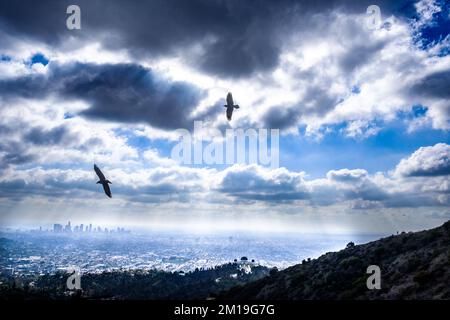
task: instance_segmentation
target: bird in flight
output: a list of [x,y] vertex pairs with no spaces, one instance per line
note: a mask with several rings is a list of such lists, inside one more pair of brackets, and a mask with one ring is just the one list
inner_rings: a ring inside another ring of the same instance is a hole
[[94,164],[94,169],[96,173],[100,180],[96,182],[98,183],[96,184],[102,184],[104,191],[107,196],[111,198],[112,197],[111,192],[109,185],[113,183],[106,179],[104,175],[96,164]]
[[227,108],[226,113],[227,119],[230,121],[232,117],[233,110],[239,108],[239,105],[234,105],[233,97],[232,96],[231,92],[228,92],[226,100],[227,104],[223,106]]

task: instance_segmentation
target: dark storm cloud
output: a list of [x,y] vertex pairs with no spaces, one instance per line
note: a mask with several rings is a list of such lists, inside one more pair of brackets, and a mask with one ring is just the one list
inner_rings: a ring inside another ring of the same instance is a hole
[[373,182],[367,181],[357,189],[347,191],[343,193],[346,199],[358,199],[370,201],[384,201],[390,198],[390,195],[384,190],[383,190]]
[[263,201],[276,203],[308,199],[311,195],[304,189],[301,176],[284,172],[276,174],[272,177],[264,177],[253,167],[248,167],[243,170],[236,171],[230,170],[223,178],[217,190],[218,191],[233,197],[238,200],[251,201]]
[[0,8],[0,27],[10,33],[17,33],[23,37],[36,38],[41,41],[51,44],[57,44],[66,37],[74,36],[84,41],[91,39],[102,40],[104,46],[114,49],[126,47],[137,57],[150,56],[156,57],[171,54],[177,50],[186,48],[193,44],[202,43],[207,38],[212,40],[204,44],[204,53],[194,59],[195,64],[205,71],[225,76],[240,76],[252,73],[255,70],[264,70],[275,66],[278,61],[278,45],[274,27],[279,23],[275,12],[281,13],[287,7],[283,2],[259,1],[212,1],[193,0],[189,1],[171,0],[155,0],[153,1],[76,1],[81,9],[82,29],[75,31],[66,30],[65,23],[67,6],[74,3],[67,1],[41,1],[38,5],[30,1],[2,1]]
[[330,79],[324,79],[322,84],[309,87],[307,92],[302,100],[302,104],[306,104],[308,114],[321,115],[325,115],[329,111],[333,109],[340,101],[340,97],[329,92],[332,84]]
[[[196,87],[184,82],[172,82],[159,77],[151,70],[135,64],[84,64],[78,63],[63,65],[49,63],[48,75],[39,75],[23,76],[18,78],[0,80],[0,96],[11,99],[19,97],[30,98],[41,98],[47,95],[58,95],[64,99],[82,99],[91,106],[82,112],[85,117],[96,119],[132,123],[146,123],[162,129],[191,128],[195,119],[190,115],[204,96],[204,92]],[[59,140],[64,133],[62,128],[50,133],[33,132],[28,136],[29,140],[38,144],[46,140]],[[212,117],[222,109],[215,108],[204,111],[199,117],[207,116]]]
[[16,152],[13,151],[9,152],[2,157],[0,161],[0,167],[5,167],[12,164],[17,165],[28,163],[29,163],[35,160],[37,158],[33,155],[27,154],[25,150],[16,151]]
[[[185,82],[171,82],[158,78],[152,71],[137,65],[126,65],[82,66],[83,71],[62,89],[63,94],[76,98],[83,97],[93,105],[83,113],[86,117],[131,123],[144,122],[156,127],[165,129],[188,128],[192,127],[192,120],[190,114],[197,106],[204,94],[201,90]],[[64,78],[70,78],[65,76],[63,71]]]
[[[202,47],[201,53],[186,58],[194,65],[209,73],[226,77],[235,77],[248,76],[255,72],[270,70],[277,65],[282,42],[295,29],[307,29],[310,21],[315,13],[329,12],[337,8],[348,12],[364,14],[371,1],[306,1],[284,0],[280,1],[262,0],[237,1],[233,0],[194,0],[110,1],[80,0],[75,3],[81,7],[82,30],[68,31],[65,26],[66,9],[73,1],[35,1],[6,1],[0,3],[0,28],[8,33],[19,37],[34,38],[49,44],[59,44],[61,40],[73,37],[86,41],[94,39],[113,49],[126,48],[136,57],[151,56],[155,57],[169,55],[175,52],[188,54],[187,47],[199,43]],[[383,14],[398,13],[400,8],[403,12],[406,7],[410,7],[413,1],[379,1]]]
[[[53,198],[65,197],[69,196],[72,198],[85,198],[88,193],[97,193],[104,194],[100,187],[94,182],[98,180],[95,173],[84,175],[79,170],[75,175],[69,170],[47,170],[39,168],[30,170],[19,170],[12,174],[0,175],[0,198],[7,198],[11,200],[21,200],[28,197],[39,196],[47,196]],[[190,194],[197,192],[205,192],[205,188],[199,183],[191,183],[194,175],[187,172],[181,172],[173,168],[166,171],[157,169],[149,176],[149,181],[142,185],[137,186],[133,186],[117,177],[109,176],[114,185],[112,188],[113,197],[124,197],[132,202],[153,203],[172,202],[170,201],[186,202],[190,200]],[[186,181],[189,181],[189,189],[182,183]],[[153,180],[153,177],[159,177],[160,181]]]
[[273,204],[284,203],[302,200],[312,206],[328,206],[348,202],[351,207],[360,209],[414,207],[427,206],[445,206],[449,204],[450,198],[438,198],[442,194],[448,194],[449,190],[444,188],[439,181],[430,181],[431,185],[435,185],[436,191],[429,190],[424,191],[409,184],[407,180],[397,181],[394,185],[398,186],[400,184],[405,187],[405,191],[399,191],[391,186],[379,182],[362,169],[349,169],[333,170],[327,173],[327,179],[306,180],[297,173],[283,170],[276,172],[271,172],[263,170],[258,170],[253,166],[229,169],[223,177],[216,191],[231,197],[237,202],[248,202],[261,201]]
[[48,130],[41,128],[33,128],[23,137],[25,140],[37,145],[51,145],[60,144],[60,143],[71,139],[71,136],[67,128],[63,126],[59,126]]
[[450,204],[450,197],[442,201],[437,201],[435,197],[431,197],[430,194],[413,194],[399,193],[392,196],[383,203],[384,207],[391,208],[412,208],[432,206],[441,207],[448,207]]
[[447,160],[447,163],[440,166],[440,167],[429,169],[419,169],[415,171],[410,172],[409,175],[405,175],[408,177],[428,177],[439,176],[450,175],[450,166]]
[[10,200],[19,201],[27,197],[40,196],[45,196],[53,198],[63,197],[75,192],[82,191],[98,192],[98,186],[88,181],[73,181],[67,182],[56,179],[54,177],[50,177],[40,182],[34,181],[27,181],[21,178],[15,178],[12,180],[6,180],[0,181],[0,198],[6,198]]
[[[38,160],[44,154],[39,147],[54,147],[52,146],[67,147],[79,143],[79,137],[77,133],[73,132],[67,127],[62,125],[47,129],[41,126],[33,126],[30,122],[23,119],[16,119],[13,121],[8,121],[7,124],[0,124],[0,134],[3,134],[0,143],[0,168],[6,168],[12,165],[24,165],[32,163]],[[4,106],[8,107],[7,102]]]
[[234,193],[228,193],[228,195],[237,199],[245,201],[262,201],[277,204],[277,203],[290,202],[298,200],[305,200],[310,198],[309,194],[305,192],[286,192],[266,193],[262,193],[247,191],[248,192]]
[[450,80],[450,70],[438,72],[429,75],[422,79],[410,89],[412,94],[421,95],[434,98],[450,99],[450,92],[449,88]]
[[36,156],[30,153],[27,149],[23,143],[16,142],[12,141],[0,141],[0,168],[5,168],[11,165],[19,165],[29,163],[35,160]]
[[27,151],[23,144],[5,139],[4,137],[7,137],[11,134],[15,132],[15,128],[10,125],[12,124],[6,125],[0,124],[0,134],[4,139],[0,140],[0,169],[6,168],[10,165],[15,164],[21,164],[33,161],[35,157],[27,153]]
[[344,72],[349,73],[354,71],[360,67],[365,65],[374,55],[384,48],[386,41],[378,41],[378,42],[367,44],[362,45],[358,44],[353,47],[340,57],[339,62],[340,66]]
[[263,116],[262,120],[266,127],[269,128],[285,129],[293,126],[297,124],[299,119],[301,115],[301,111],[299,106],[284,107],[282,106],[274,106],[269,108]]
[[329,89],[325,86],[320,85],[314,86],[306,84],[304,85],[307,86],[307,91],[301,101],[287,106],[277,105],[269,107],[262,116],[261,120],[266,128],[273,128],[282,130],[291,128],[297,126],[302,116],[306,114],[307,116],[316,115],[322,116],[332,109],[339,103],[339,97],[329,93]]
[[32,75],[22,76],[17,78],[1,79],[0,82],[0,97],[5,99],[10,98],[17,98],[17,97],[30,99],[34,99],[41,98],[45,96],[49,93],[51,88],[48,85],[47,79],[43,75],[39,74],[39,75],[34,74]]

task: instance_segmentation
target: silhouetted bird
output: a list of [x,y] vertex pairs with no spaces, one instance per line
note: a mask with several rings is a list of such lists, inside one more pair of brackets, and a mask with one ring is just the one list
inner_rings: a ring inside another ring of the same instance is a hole
[[239,107],[239,105],[234,105],[234,103],[233,98],[231,93],[228,93],[227,96],[226,100],[227,104],[223,106],[227,108],[226,113],[227,119],[230,121],[232,117],[232,115],[234,108],[238,109]]
[[102,184],[104,191],[107,196],[111,198],[112,197],[110,188],[108,184],[112,184],[113,183],[108,180],[107,181],[104,175],[96,164],[94,164],[94,169],[100,180],[96,182],[98,183],[96,184]]

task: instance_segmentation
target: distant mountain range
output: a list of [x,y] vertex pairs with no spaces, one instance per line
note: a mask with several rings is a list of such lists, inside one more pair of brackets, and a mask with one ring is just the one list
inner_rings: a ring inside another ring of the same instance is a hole
[[[147,271],[121,271],[83,274],[81,282],[82,290],[70,291],[66,287],[67,274],[63,272],[49,275],[35,275],[16,277],[0,274],[0,299],[189,299],[256,299],[285,300],[308,299],[318,300],[329,299],[450,299],[450,221],[440,227],[425,231],[414,233],[410,232],[388,237],[362,245],[348,244],[346,249],[336,252],[329,252],[316,259],[306,261],[281,271],[257,265],[245,259],[215,267],[184,273],[153,270]],[[366,283],[368,277],[367,268],[370,264],[379,266],[381,273],[381,289],[368,289]]]
[[[316,259],[296,265],[254,282],[234,288],[227,292],[221,294],[218,298],[227,299],[282,299],[286,300],[309,299],[444,299],[450,299],[450,220],[440,227],[425,231],[414,233],[410,232],[388,237],[362,245],[356,245],[349,244],[346,249],[337,252],[327,253]],[[367,279],[371,274],[366,274],[368,265],[376,265],[380,267],[381,275],[381,289],[368,290],[366,283]]]

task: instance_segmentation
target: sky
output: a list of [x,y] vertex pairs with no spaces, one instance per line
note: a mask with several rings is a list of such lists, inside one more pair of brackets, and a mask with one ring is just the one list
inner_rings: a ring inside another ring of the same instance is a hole
[[[434,227],[450,219],[450,54],[450,4],[444,0],[398,1],[245,1],[223,0],[79,1],[81,28],[70,30],[66,25],[68,6],[76,3],[65,1],[5,1],[0,2],[0,222],[2,226],[34,226],[58,223],[93,223],[201,232],[239,231],[321,233],[390,233]],[[170,156],[179,141],[178,128],[193,132],[195,121],[202,121],[208,139],[212,129],[224,134],[227,129],[279,129],[279,168],[260,163],[184,164]],[[92,168],[95,162],[112,182],[112,199],[105,197]],[[239,107],[230,122],[225,118],[225,96],[230,91]],[[373,3],[380,7],[380,23],[374,28],[368,23],[367,7]]]

